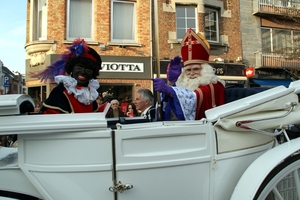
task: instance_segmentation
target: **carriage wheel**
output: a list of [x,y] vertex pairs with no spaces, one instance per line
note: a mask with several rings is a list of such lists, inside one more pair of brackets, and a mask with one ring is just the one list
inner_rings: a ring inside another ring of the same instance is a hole
[[280,164],[277,167],[273,169],[260,186],[254,198],[256,200],[296,200],[300,199],[300,180],[299,176],[300,172],[300,154],[298,153],[286,159]]

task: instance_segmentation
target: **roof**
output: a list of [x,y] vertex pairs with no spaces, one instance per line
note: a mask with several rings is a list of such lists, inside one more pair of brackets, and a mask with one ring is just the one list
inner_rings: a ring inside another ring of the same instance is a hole
[[13,78],[14,78],[14,74],[7,68],[8,67],[2,66],[2,71],[3,73],[8,75],[12,77]]

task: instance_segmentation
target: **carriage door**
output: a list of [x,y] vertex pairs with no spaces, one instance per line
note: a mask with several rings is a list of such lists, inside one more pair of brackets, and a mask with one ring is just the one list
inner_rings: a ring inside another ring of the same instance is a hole
[[113,134],[115,154],[115,186],[109,189],[115,193],[117,200],[125,200],[182,199],[192,199],[196,197],[203,197],[203,199],[208,199],[209,189],[209,164],[211,159],[210,152],[210,147],[211,135],[209,132],[208,125],[199,125],[199,122],[173,122],[169,125],[163,125],[163,122],[148,123],[123,126],[120,130],[115,130]]

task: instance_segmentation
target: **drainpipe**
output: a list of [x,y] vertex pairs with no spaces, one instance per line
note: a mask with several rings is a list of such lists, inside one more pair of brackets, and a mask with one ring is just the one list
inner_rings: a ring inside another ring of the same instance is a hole
[[[205,12],[204,1],[202,0],[200,0],[198,6],[197,13],[199,14],[200,12],[200,21],[202,18],[202,21],[198,24],[200,24],[199,31],[204,37],[205,35],[205,16],[204,18]],[[196,31],[197,33],[197,30]]]

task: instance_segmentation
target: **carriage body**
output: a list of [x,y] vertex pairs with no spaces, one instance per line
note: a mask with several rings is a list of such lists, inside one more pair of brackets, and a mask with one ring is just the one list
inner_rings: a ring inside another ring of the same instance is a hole
[[[296,123],[299,112],[298,104],[287,116],[274,119],[260,120],[276,116],[280,116],[289,110],[290,103],[297,101],[298,83],[289,88],[279,87],[206,111],[207,118],[196,121],[185,121],[157,122],[126,124],[119,122],[114,129],[107,127],[110,123],[103,113],[47,115],[6,115],[0,117],[1,135],[18,135],[18,148],[0,148],[0,196],[7,196],[11,194],[21,197],[33,197],[37,199],[109,199],[113,200],[168,199],[251,199],[257,192],[265,178],[269,173],[287,158],[295,154],[300,148],[300,140],[296,139],[288,144],[291,148],[282,148],[285,144],[279,145],[274,135],[261,133],[255,129],[271,133],[276,128],[283,125]],[[235,126],[237,121],[246,121],[260,119],[255,122],[247,123],[248,130]],[[260,178],[252,181],[247,180],[251,174]],[[272,162],[263,162],[267,153]],[[249,184],[253,184],[252,190],[245,191]],[[278,148],[285,149],[278,152]]]

